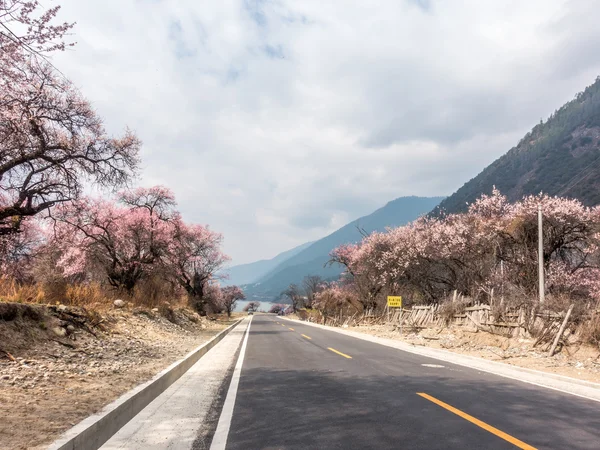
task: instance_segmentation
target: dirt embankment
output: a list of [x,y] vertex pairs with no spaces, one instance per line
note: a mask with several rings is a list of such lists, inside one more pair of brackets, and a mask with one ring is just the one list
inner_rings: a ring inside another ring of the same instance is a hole
[[539,347],[534,347],[535,339],[519,338],[509,338],[492,334],[482,331],[472,331],[459,327],[452,327],[441,329],[426,328],[418,332],[409,332],[402,335],[396,330],[392,330],[389,325],[363,325],[346,328],[350,330],[390,339],[397,339],[416,346],[424,346],[448,350],[454,352],[474,356],[518,366],[571,377],[583,380],[600,383],[600,353],[597,347],[575,343],[561,349],[560,353],[556,354],[552,357],[548,357],[548,352]]
[[100,313],[62,306],[48,306],[7,303],[0,303],[0,418],[0,449],[20,449],[43,448],[66,430],[135,386],[147,380],[226,327],[229,322],[207,320],[186,309],[174,310],[167,308],[148,310],[121,308]]

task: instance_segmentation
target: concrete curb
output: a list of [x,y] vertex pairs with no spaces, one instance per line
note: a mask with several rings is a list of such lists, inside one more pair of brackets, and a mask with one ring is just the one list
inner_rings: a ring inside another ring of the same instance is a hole
[[516,366],[472,356],[460,354],[445,350],[414,346],[401,341],[373,336],[367,334],[285,317],[288,320],[331,331],[341,334],[394,348],[411,353],[420,355],[482,371],[551,389],[586,398],[600,402],[600,384],[556,374]]
[[194,350],[181,360],[174,363],[147,382],[136,387],[105,407],[100,413],[90,416],[69,430],[55,442],[49,446],[47,450],[95,450],[99,448],[128,422],[192,367],[199,359],[218,343],[236,326],[245,319],[240,319]]

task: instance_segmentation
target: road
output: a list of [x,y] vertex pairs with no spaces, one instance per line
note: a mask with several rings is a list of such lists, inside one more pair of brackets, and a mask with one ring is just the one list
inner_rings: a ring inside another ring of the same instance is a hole
[[576,449],[600,449],[600,406],[598,402],[406,352],[273,316],[257,315],[252,320],[245,347],[240,353],[242,357],[228,392],[211,449],[258,449],[364,449],[368,448],[445,449],[509,449],[513,448]]

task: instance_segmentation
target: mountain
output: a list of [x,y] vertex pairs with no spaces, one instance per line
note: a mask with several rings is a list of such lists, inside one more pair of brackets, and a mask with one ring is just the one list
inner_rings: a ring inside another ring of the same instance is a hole
[[251,263],[233,266],[225,271],[228,275],[230,277],[222,282],[223,285],[242,285],[254,282],[286,260],[294,256],[312,244],[314,242],[308,242],[294,248],[281,253],[269,260],[261,260]]
[[441,202],[436,212],[442,210],[448,213],[462,212],[483,193],[489,194],[495,186],[512,201],[518,200],[523,196],[543,192],[549,195],[576,198],[589,206],[600,204],[600,76],[594,83],[551,115],[548,120],[537,125],[513,148],[464,185],[455,193]]
[[402,197],[392,201],[369,215],[351,222],[329,235],[315,242],[295,255],[285,260],[258,279],[255,283],[245,286],[244,289],[248,299],[271,300],[278,297],[281,292],[291,283],[300,284],[305,275],[318,275],[325,279],[337,279],[341,273],[341,268],[336,266],[323,267],[328,262],[330,251],[339,245],[360,241],[362,237],[360,229],[365,232],[382,231],[387,227],[401,226],[431,211],[444,197],[412,197]]

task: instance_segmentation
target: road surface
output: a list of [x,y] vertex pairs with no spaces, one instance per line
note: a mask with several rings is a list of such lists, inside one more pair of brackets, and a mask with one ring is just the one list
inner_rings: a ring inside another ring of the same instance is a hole
[[[367,448],[446,449],[512,449],[516,448],[581,449],[600,449],[600,404],[594,401],[417,355],[273,316],[257,315],[252,319],[236,391],[229,390],[227,397],[236,396],[232,412],[226,400],[211,448],[245,449],[363,449]],[[222,431],[228,424],[229,430],[224,441]]]
[[594,449],[600,449],[600,402],[392,348],[324,329],[269,315],[256,315],[243,321],[183,376],[126,425],[104,445],[104,449],[152,450],[344,449]]

